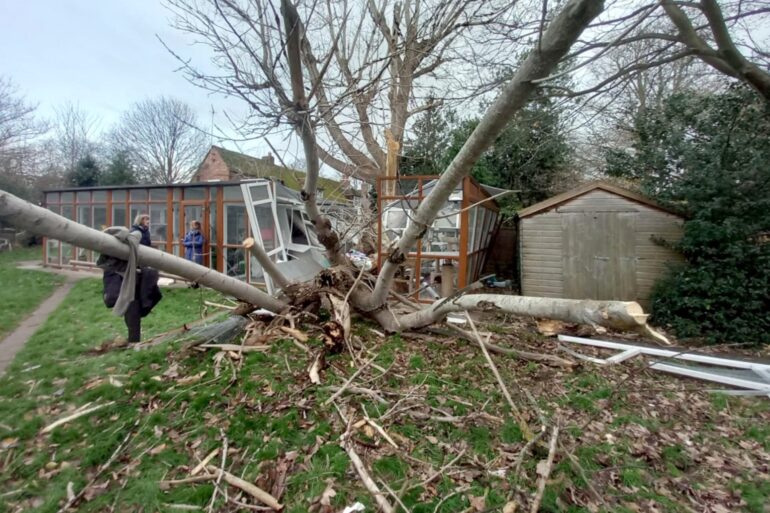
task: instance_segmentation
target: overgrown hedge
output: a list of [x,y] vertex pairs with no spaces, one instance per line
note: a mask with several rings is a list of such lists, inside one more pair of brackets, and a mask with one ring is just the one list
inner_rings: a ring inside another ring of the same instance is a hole
[[644,191],[665,204],[681,210],[687,217],[683,239],[673,246],[684,255],[687,264],[672,269],[656,286],[652,300],[653,322],[671,327],[678,337],[702,337],[713,343],[770,343],[770,106],[750,90],[735,87],[718,94],[700,94],[693,92],[673,96],[660,108],[639,117],[636,128],[638,140],[632,151],[609,153],[608,158],[608,173],[638,180]]

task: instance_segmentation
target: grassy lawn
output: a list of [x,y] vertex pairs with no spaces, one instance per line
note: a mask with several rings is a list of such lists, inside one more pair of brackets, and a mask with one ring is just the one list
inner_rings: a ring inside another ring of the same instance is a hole
[[[278,490],[287,512],[336,512],[358,500],[375,512],[371,496],[364,490],[338,437],[347,429],[335,407],[322,404],[334,393],[328,386],[342,384],[355,370],[348,354],[331,356],[320,387],[308,382],[308,355],[280,336],[259,340],[271,349],[243,355],[183,350],[183,340],[160,344],[145,350],[93,353],[92,349],[124,332],[122,322],[101,305],[99,280],[78,282],[68,301],[47,322],[23,350],[0,383],[0,511],[56,512],[66,500],[68,482],[76,493],[91,479],[96,479],[76,511],[206,511],[215,488],[212,481],[169,486],[159,482],[189,477],[190,470],[215,448],[229,447],[224,463],[220,454],[211,462],[267,490]],[[543,414],[562,429],[540,512],[732,511],[763,513],[770,498],[768,471],[770,456],[770,401],[759,398],[741,398],[706,394],[704,385],[646,371],[639,360],[609,369],[587,365],[565,370],[510,358],[495,357],[498,367],[534,431],[540,423],[522,390],[527,389]],[[371,352],[359,355],[363,361],[376,354],[374,364],[358,375],[355,385],[377,391],[380,397],[346,393],[336,401],[340,412],[352,422],[367,415],[388,433],[396,447],[367,425],[355,432],[354,446],[378,484],[386,483],[412,513],[500,511],[507,500],[529,505],[537,484],[537,464],[549,454],[546,445],[535,444],[523,459],[518,473],[513,471],[526,442],[480,352],[473,345],[442,338],[377,337],[366,322],[356,320],[354,341]],[[146,334],[160,333],[199,318],[202,295],[197,290],[165,290],[165,298],[143,324]],[[41,435],[41,428],[88,403],[101,404],[115,403]],[[248,497],[229,486],[227,498],[217,493],[214,511],[244,511]],[[535,339],[509,328],[506,338],[516,337],[518,347],[535,344],[540,351],[555,352],[553,341]],[[119,446],[120,453],[103,473],[97,472]]]
[[3,313],[0,317],[0,339],[11,331],[64,281],[62,277],[47,272],[17,269],[16,264],[23,260],[41,260],[41,247],[15,249],[10,252],[0,252],[0,305]]

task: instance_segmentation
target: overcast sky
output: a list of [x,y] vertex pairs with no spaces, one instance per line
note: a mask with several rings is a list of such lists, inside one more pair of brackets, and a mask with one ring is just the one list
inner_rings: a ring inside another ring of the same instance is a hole
[[[190,45],[183,35],[171,28],[169,21],[171,14],[156,0],[0,0],[0,74],[11,78],[30,102],[37,103],[41,117],[53,117],[55,108],[70,100],[99,119],[101,128],[106,129],[119,119],[120,114],[133,103],[148,97],[167,95],[176,97],[190,104],[197,112],[204,130],[210,129],[212,106],[215,110],[215,121],[220,127],[227,124],[223,113],[225,109],[237,118],[243,114],[243,107],[235,100],[226,101],[188,83],[180,73],[174,71],[178,64],[157,39],[156,33],[180,55],[194,57],[196,62],[209,62],[207,49]],[[257,156],[268,154],[268,147],[263,141],[224,145]],[[279,145],[281,140],[275,138],[274,144]]]

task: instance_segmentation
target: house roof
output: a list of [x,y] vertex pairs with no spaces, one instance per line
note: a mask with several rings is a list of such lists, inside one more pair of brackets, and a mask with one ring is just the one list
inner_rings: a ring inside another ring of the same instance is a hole
[[681,217],[681,214],[662,206],[654,201],[640,194],[622,188],[603,181],[594,181],[550,198],[530,206],[518,212],[518,217],[522,218],[555,208],[578,197],[595,190],[603,190],[618,195],[635,202]]
[[[261,159],[213,145],[212,150],[216,149],[224,162],[233,173],[246,177],[255,178],[270,178],[278,180],[291,189],[298,191],[302,189],[305,179],[305,173],[300,171],[276,165],[266,159]],[[331,179],[318,176],[318,188],[323,190],[323,197],[337,201],[345,201],[344,189],[341,183]]]

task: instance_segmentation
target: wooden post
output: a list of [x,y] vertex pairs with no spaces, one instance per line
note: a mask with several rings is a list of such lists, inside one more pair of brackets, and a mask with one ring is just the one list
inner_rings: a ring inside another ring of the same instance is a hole
[[400,147],[399,142],[394,139],[390,129],[386,129],[385,133],[387,148],[385,179],[384,196],[396,196],[396,180],[398,169],[398,154]]

